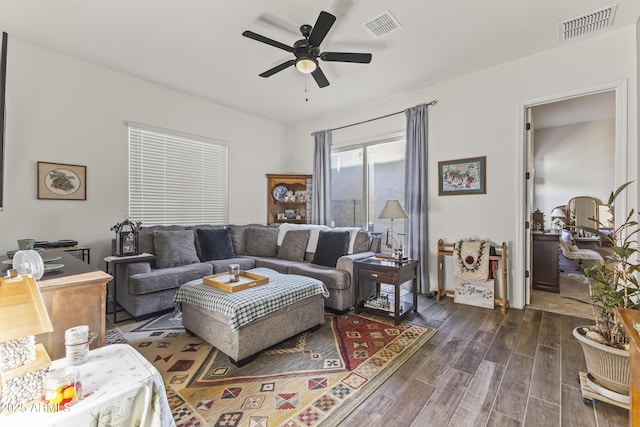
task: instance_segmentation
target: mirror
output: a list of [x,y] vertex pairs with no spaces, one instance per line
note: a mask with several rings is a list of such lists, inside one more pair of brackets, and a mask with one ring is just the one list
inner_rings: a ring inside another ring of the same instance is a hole
[[598,228],[597,222],[599,207],[599,202],[594,198],[586,196],[581,196],[579,197],[575,197],[570,200],[568,204],[568,225],[574,226],[578,228],[586,227],[593,228]]
[[608,230],[612,230],[614,227],[614,217],[613,206],[608,205],[604,204],[598,204],[598,219],[600,223],[598,227]]

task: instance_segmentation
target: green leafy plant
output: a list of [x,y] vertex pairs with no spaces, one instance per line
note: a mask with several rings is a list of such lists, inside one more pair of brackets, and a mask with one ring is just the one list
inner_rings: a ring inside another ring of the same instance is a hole
[[[581,227],[586,231],[596,235],[610,246],[612,253],[604,258],[604,262],[595,264],[585,269],[585,274],[589,282],[589,301],[584,301],[574,298],[569,298],[577,301],[592,305],[595,325],[588,328],[586,337],[602,344],[617,348],[625,348],[630,340],[616,311],[619,307],[635,309],[640,308],[639,300],[640,292],[637,275],[640,270],[640,264],[638,259],[639,251],[637,245],[638,222],[634,220],[635,210],[631,209],[622,224],[616,225],[609,233],[602,230],[608,226],[592,218],[597,224],[597,228]],[[616,199],[632,182],[627,182],[611,193],[608,204],[614,209]]]

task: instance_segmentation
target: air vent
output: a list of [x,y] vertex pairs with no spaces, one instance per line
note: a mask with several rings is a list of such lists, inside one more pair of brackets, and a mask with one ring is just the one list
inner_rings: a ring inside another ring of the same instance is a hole
[[363,22],[363,26],[370,32],[373,37],[377,38],[396,30],[401,27],[399,23],[396,18],[392,15],[390,11],[386,10],[386,11],[379,15],[371,19],[364,23]]
[[577,38],[598,31],[602,30],[612,25],[617,6],[617,4],[607,8],[590,13],[590,14],[560,23],[559,27],[560,35],[560,41],[562,41]]

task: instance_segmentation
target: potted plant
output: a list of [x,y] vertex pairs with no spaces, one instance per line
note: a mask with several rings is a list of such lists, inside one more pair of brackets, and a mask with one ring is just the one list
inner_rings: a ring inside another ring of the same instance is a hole
[[[585,274],[589,282],[589,301],[574,300],[592,305],[595,324],[588,326],[579,326],[573,330],[573,334],[581,344],[586,361],[590,385],[613,392],[609,397],[622,401],[628,401],[629,387],[629,355],[628,349],[629,337],[622,324],[617,312],[618,307],[636,309],[640,307],[638,300],[640,293],[637,274],[640,270],[640,263],[636,237],[639,230],[637,221],[633,219],[635,212],[632,208],[622,224],[617,224],[608,232],[605,225],[594,219],[597,225],[595,228],[583,227],[585,231],[598,235],[602,241],[607,242],[613,252],[604,258],[604,262],[597,263],[585,269]],[[613,210],[617,196],[632,183],[627,182],[611,193],[608,203]]]

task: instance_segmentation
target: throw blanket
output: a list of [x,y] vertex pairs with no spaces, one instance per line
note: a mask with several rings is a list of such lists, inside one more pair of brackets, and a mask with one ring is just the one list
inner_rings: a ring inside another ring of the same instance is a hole
[[454,275],[457,277],[472,280],[487,280],[489,276],[490,254],[490,245],[484,241],[461,241],[454,244]]
[[306,276],[283,274],[267,268],[256,268],[248,271],[257,274],[269,277],[270,283],[234,293],[229,293],[203,283],[201,279],[196,280],[186,283],[179,288],[174,298],[175,307],[174,317],[180,317],[182,304],[184,302],[196,305],[209,310],[219,312],[230,318],[230,329],[238,329],[258,318],[311,296],[319,294],[328,297],[329,293],[325,285],[320,281]]

